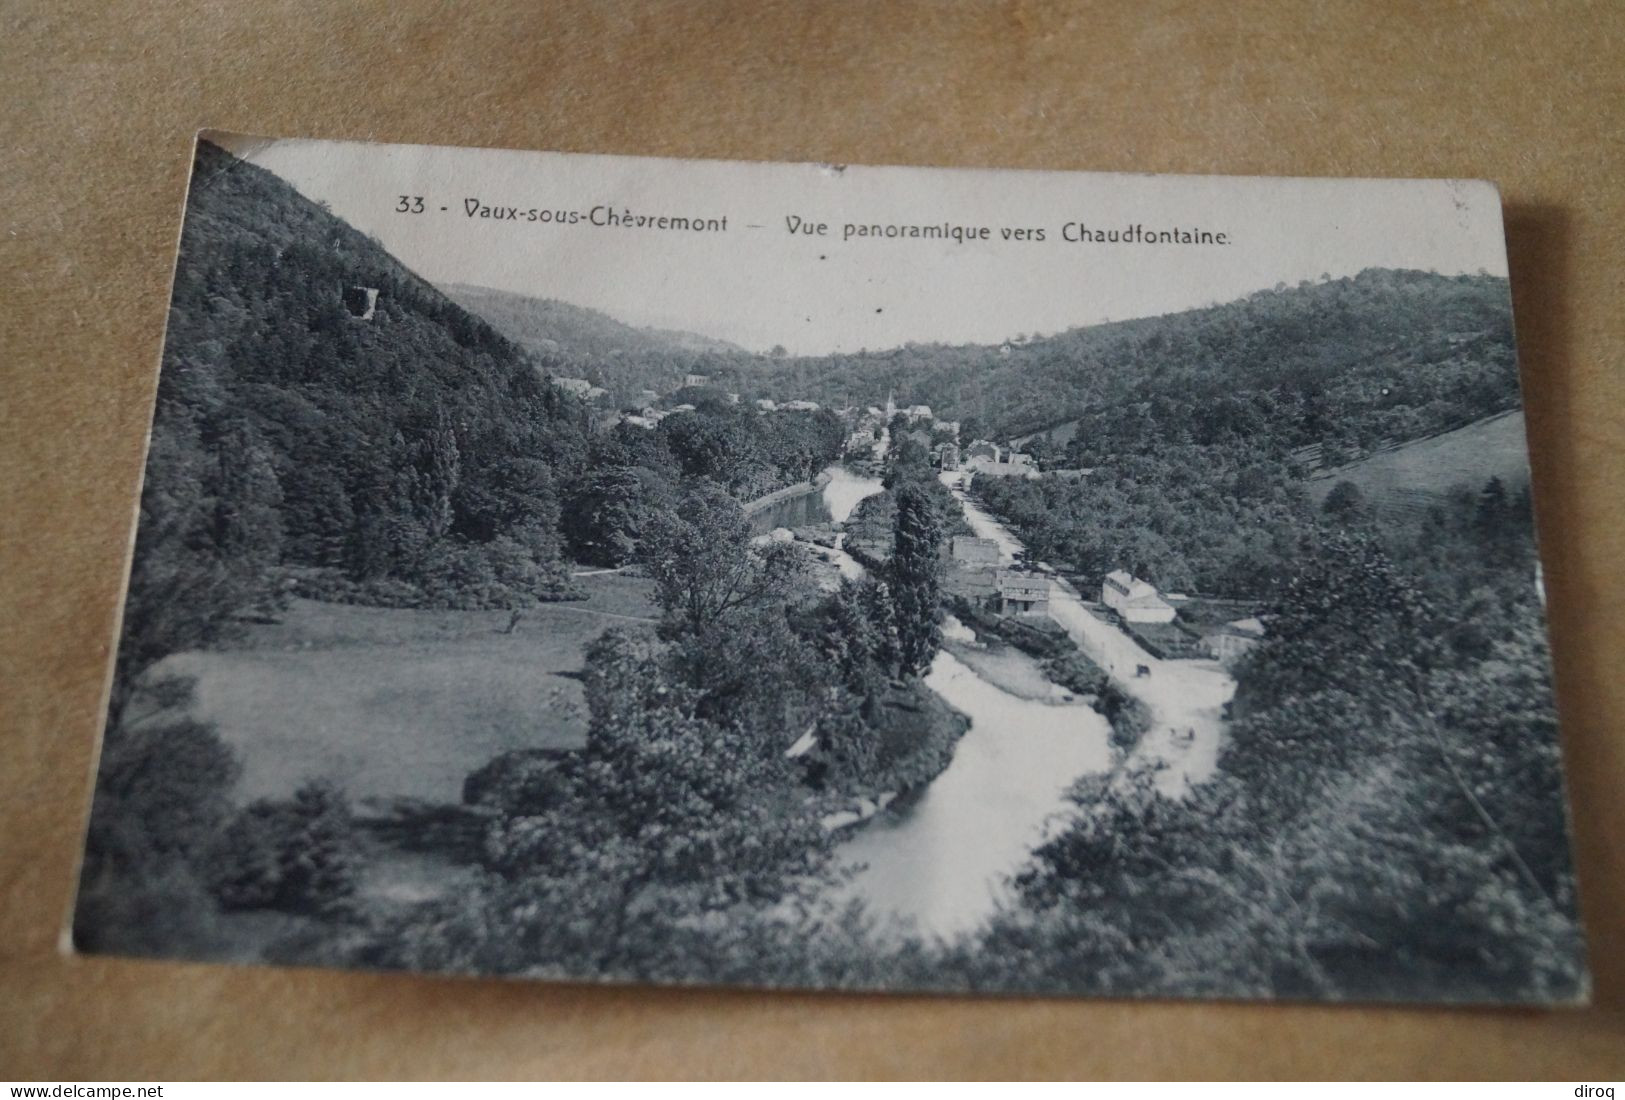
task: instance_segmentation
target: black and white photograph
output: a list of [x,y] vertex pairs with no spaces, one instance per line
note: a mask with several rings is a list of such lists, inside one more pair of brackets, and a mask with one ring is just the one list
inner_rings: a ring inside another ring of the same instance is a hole
[[188,194],[71,937],[75,951],[176,959],[563,980],[1022,995],[1553,1004],[1587,999],[1500,201],[1492,185],[1467,181],[1271,179],[684,161],[202,134]]

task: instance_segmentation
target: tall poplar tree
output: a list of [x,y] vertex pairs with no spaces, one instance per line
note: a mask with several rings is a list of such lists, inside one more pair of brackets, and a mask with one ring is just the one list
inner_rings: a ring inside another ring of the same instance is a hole
[[901,670],[904,674],[922,674],[934,659],[941,641],[940,628],[936,619],[940,595],[940,525],[930,500],[920,488],[911,485],[898,492],[893,555],[891,562],[891,588],[895,607]]

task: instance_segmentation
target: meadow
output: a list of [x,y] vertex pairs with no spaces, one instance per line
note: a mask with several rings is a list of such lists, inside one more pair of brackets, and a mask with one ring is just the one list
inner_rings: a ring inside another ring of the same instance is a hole
[[286,798],[311,778],[332,780],[356,800],[406,798],[458,803],[464,777],[503,752],[523,748],[578,747],[585,741],[586,723],[580,679],[584,647],[611,625],[638,627],[651,619],[650,582],[624,573],[602,572],[577,577],[588,598],[530,608],[509,633],[509,612],[393,609],[294,600],[275,623],[251,624],[235,645],[211,651],[188,651],[167,659],[160,672],[195,677],[192,714],[213,725],[243,763],[237,799]]

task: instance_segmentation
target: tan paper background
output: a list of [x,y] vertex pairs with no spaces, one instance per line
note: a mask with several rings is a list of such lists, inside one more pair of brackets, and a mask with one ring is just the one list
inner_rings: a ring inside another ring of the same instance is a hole
[[[1590,1080],[1625,1076],[1625,387],[1625,5],[1572,3],[908,3],[439,4],[426,1],[109,4],[13,0],[0,18],[0,1078],[133,1080],[217,1076],[1310,1076],[1530,1076]],[[69,958],[56,953],[82,828],[115,612],[128,546],[192,134],[206,125],[253,133],[657,155],[1161,172],[1488,177],[1503,189],[1583,891],[1593,954],[1596,1007],[1560,1012],[875,997],[593,988]]]

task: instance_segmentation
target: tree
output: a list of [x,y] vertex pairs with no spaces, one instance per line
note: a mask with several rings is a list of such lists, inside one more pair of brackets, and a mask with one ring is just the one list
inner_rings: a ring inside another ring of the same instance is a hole
[[1503,481],[1498,477],[1491,477],[1485,484],[1478,497],[1475,515],[1475,522],[1480,532],[1486,535],[1497,534],[1505,522],[1509,509],[1508,495]]
[[442,408],[437,411],[432,427],[416,433],[413,442],[414,459],[411,483],[411,495],[416,515],[430,540],[440,540],[449,532],[453,517],[452,501],[460,476],[460,457],[455,434],[448,416]]
[[588,648],[585,685],[591,720],[586,747],[541,765],[543,773],[499,807],[484,850],[493,875],[472,891],[412,915],[404,928],[379,930],[368,950],[399,965],[470,968],[498,972],[552,965],[571,973],[648,974],[651,967],[681,965],[676,938],[710,913],[725,911],[735,921],[744,908],[773,904],[810,886],[830,843],[811,808],[796,794],[794,765],[783,758],[782,746],[766,746],[734,722],[714,722],[697,713],[698,697],[669,667],[665,648],[644,636],[612,628]]
[[1363,495],[1355,484],[1347,480],[1339,480],[1329,492],[1322,505],[1322,511],[1327,518],[1339,523],[1348,523],[1357,518],[1365,508]]
[[649,523],[637,555],[656,585],[656,598],[664,613],[667,633],[703,633],[732,611],[782,598],[805,564],[802,552],[791,543],[772,543],[760,548],[753,546],[750,525],[738,503],[714,482],[702,479],[684,493],[674,511],[656,513]]
[[820,608],[822,616],[817,639],[819,650],[835,668],[849,690],[862,693],[869,692],[883,640],[880,625],[872,621],[866,589],[874,584],[872,580],[861,583],[845,579]]
[[220,836],[209,866],[210,885],[226,909],[273,908],[299,913],[322,913],[355,891],[360,865],[357,834],[344,793],[329,781],[312,781],[301,787],[289,801],[258,800],[242,810]]
[[561,531],[572,554],[582,562],[617,567],[633,559],[645,530],[658,513],[670,509],[674,496],[668,484],[656,471],[638,466],[614,466],[590,470],[574,483],[566,496],[560,519]]
[[896,608],[901,670],[906,674],[920,675],[929,667],[940,645],[941,633],[937,618],[940,595],[940,553],[941,531],[931,500],[921,488],[910,485],[898,492],[893,554],[891,564],[891,588]]

